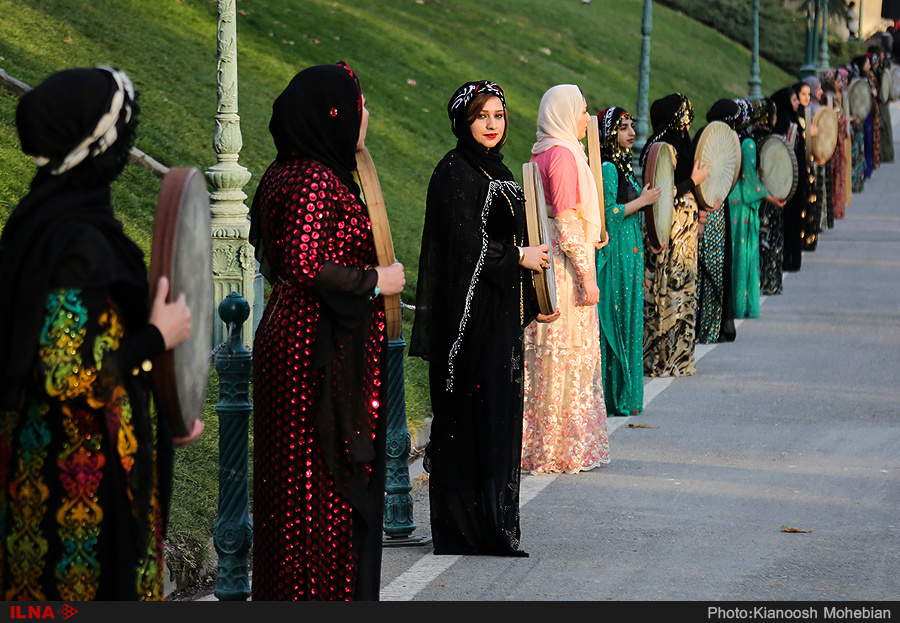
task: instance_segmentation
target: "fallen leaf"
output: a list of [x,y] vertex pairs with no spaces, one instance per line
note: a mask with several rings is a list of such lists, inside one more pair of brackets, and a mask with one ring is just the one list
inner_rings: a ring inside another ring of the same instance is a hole
[[793,533],[807,533],[812,532],[809,530],[804,530],[795,528],[791,528],[787,526],[782,526],[781,529],[782,532]]
[[644,424],[637,424],[629,423],[628,426],[630,428],[657,428],[657,426],[653,426]]

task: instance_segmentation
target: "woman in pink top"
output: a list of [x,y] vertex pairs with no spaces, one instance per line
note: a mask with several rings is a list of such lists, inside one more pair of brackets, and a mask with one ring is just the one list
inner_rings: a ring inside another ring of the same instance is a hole
[[595,250],[609,241],[600,237],[601,222],[599,196],[581,141],[585,136],[590,117],[584,97],[578,85],[564,84],[549,89],[542,98],[538,114],[537,141],[533,147],[531,161],[538,163],[551,221],[551,248],[560,318],[551,324],[532,323],[525,329],[525,405],[522,462],[522,470],[532,473],[578,473],[609,462],[608,439],[602,381],[597,304],[600,295],[595,276]]

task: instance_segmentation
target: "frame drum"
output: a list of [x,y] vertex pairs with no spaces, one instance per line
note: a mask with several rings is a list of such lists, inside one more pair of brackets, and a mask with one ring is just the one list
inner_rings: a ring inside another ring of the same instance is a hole
[[760,142],[758,152],[758,174],[761,182],[772,197],[790,199],[796,190],[799,177],[799,169],[795,154],[793,149],[785,138],[776,134],[771,134],[764,137]]
[[592,115],[587,128],[587,152],[589,165],[596,185],[600,210],[601,226],[600,236],[602,240],[606,231],[604,194],[602,174],[602,156],[600,148],[599,133],[599,121],[596,115]]
[[893,65],[890,70],[891,78],[891,100],[894,101],[900,99],[900,65]]
[[701,207],[712,209],[717,199],[723,206],[728,195],[733,189],[739,179],[741,162],[741,148],[738,136],[726,123],[719,121],[712,121],[702,130],[697,142],[694,160],[711,165],[706,179],[697,186],[696,198]]
[[819,132],[817,136],[811,137],[810,144],[811,152],[816,161],[827,161],[831,159],[837,145],[837,136],[838,130],[837,117],[833,108],[823,106],[813,115],[812,123],[819,128]]
[[154,224],[151,254],[149,299],[154,300],[160,277],[167,276],[170,284],[168,300],[173,301],[183,292],[191,312],[192,327],[188,340],[154,359],[150,374],[160,411],[169,422],[176,437],[187,436],[195,420],[201,418],[205,404],[211,363],[214,291],[213,287],[210,200],[203,174],[195,167],[170,168],[163,179]]
[[666,142],[655,142],[650,146],[643,175],[644,184],[652,188],[660,187],[662,191],[660,197],[655,203],[644,207],[647,233],[652,246],[658,248],[669,242],[674,219],[675,193],[674,173],[676,161],[674,149]]
[[870,112],[873,104],[873,99],[869,84],[867,80],[862,78],[855,78],[851,80],[847,90],[847,95],[850,115],[864,121]]
[[883,103],[887,103],[891,101],[892,89],[892,82],[893,76],[890,69],[886,68],[882,70],[880,82],[878,92],[879,90],[879,98]]
[[[389,266],[396,262],[386,209],[378,177],[370,154],[365,147],[356,153],[357,172],[372,226],[378,262],[382,266]],[[387,296],[383,295],[386,316],[387,336],[389,340],[396,340],[401,338],[402,330],[402,314],[400,294]]]
[[540,172],[537,163],[527,162],[523,164],[523,188],[526,201],[526,223],[528,246],[538,246],[546,243],[550,248],[550,255],[549,268],[538,273],[532,272],[539,305],[540,312],[545,315],[552,314],[556,307],[557,298],[556,293],[555,275],[550,238],[549,219]]

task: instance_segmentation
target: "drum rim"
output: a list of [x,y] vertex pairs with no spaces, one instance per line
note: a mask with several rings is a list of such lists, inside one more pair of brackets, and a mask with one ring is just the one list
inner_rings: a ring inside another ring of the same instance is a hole
[[[523,178],[523,188],[526,200],[526,234],[529,246],[537,246],[541,244],[551,245],[547,210],[543,200],[543,189],[538,164],[530,161],[522,164]],[[539,274],[532,273],[540,312],[544,314],[551,314],[556,306],[555,272],[551,250],[549,267]],[[528,199],[533,196],[538,206],[532,206]]]
[[[160,411],[167,420],[176,436],[187,436],[193,421],[201,417],[206,397],[206,381],[201,381],[201,398],[192,407],[198,410],[195,414],[185,412],[180,393],[180,383],[176,373],[176,355],[180,355],[184,348],[204,348],[211,352],[214,285],[213,287],[211,230],[209,223],[211,216],[209,210],[200,216],[209,235],[205,240],[204,246],[208,253],[207,267],[209,298],[200,297],[190,302],[193,321],[190,338],[186,342],[153,358],[150,377]],[[156,294],[156,286],[161,276],[168,276],[170,283],[169,301],[174,300],[176,286],[173,273],[175,246],[182,208],[185,204],[186,197],[195,179],[201,180],[205,192],[204,175],[195,167],[172,167],[165,175],[158,200],[156,218],[154,224],[149,275],[149,300],[151,304]],[[201,374],[201,369],[180,372]]]
[[[659,157],[659,153],[664,147],[668,148],[669,156],[673,164],[673,171],[676,161],[674,149],[670,144],[664,141],[656,141],[649,146],[646,162],[644,177],[644,183],[654,186],[656,175],[656,167]],[[658,205],[662,199],[662,195],[659,200],[643,208],[645,212],[645,218],[647,222],[647,233],[652,246],[659,248],[663,244],[667,244],[671,235],[671,229],[665,241],[661,241],[658,230],[656,214]],[[673,193],[672,202],[672,210],[674,211],[675,202]],[[649,180],[647,173],[649,173]]]

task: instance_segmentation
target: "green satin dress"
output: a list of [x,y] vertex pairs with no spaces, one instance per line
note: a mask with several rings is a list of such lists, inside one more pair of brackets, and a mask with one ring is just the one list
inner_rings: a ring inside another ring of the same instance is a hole
[[606,226],[610,239],[610,243],[596,252],[597,278],[600,294],[598,305],[604,394],[608,416],[627,416],[643,412],[643,298],[644,258],[642,226],[643,211],[638,211],[626,216],[624,204],[638,197],[640,189],[632,174],[619,171],[614,163],[607,161],[602,164]]

